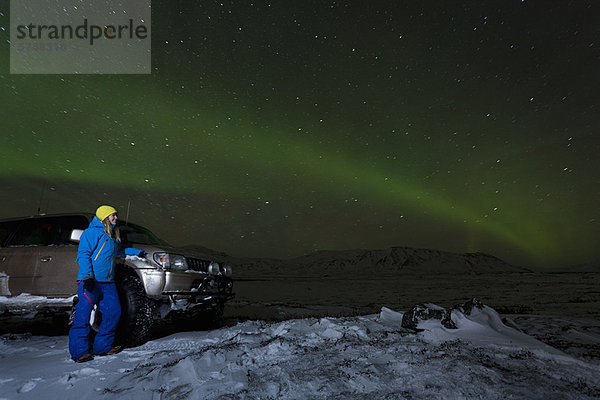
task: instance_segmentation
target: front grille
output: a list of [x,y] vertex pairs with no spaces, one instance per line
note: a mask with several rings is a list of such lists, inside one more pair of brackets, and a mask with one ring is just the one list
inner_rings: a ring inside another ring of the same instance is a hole
[[190,258],[186,257],[186,261],[189,269],[196,271],[203,272],[208,272],[208,266],[209,266],[211,262],[210,261],[194,258]]

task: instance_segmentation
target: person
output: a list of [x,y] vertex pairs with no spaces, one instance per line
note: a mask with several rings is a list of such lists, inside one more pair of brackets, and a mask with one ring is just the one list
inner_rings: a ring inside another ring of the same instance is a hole
[[[73,324],[69,332],[69,350],[72,359],[77,362],[91,361],[95,355],[103,355],[116,354],[121,350],[121,346],[114,346],[115,333],[121,313],[121,309],[115,282],[115,263],[117,258],[126,255],[145,256],[145,251],[133,248],[122,248],[119,232],[117,210],[111,206],[102,205],[97,210],[88,228],[81,235],[76,259],[79,266],[77,278],[77,293],[79,300],[76,306]],[[95,304],[102,315],[99,328],[90,347],[90,317]]]

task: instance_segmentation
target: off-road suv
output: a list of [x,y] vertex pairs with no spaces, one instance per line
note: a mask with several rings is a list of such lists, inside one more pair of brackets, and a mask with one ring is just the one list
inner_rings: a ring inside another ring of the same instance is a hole
[[[122,307],[122,314],[117,333],[117,340],[123,345],[134,345],[144,342],[154,321],[169,316],[175,316],[199,323],[215,320],[222,316],[225,301],[233,297],[232,288],[231,267],[208,260],[206,256],[194,254],[172,247],[141,226],[130,223],[119,223],[123,246],[137,248],[146,251],[146,257],[128,256],[118,261],[116,269],[116,283]],[[77,301],[75,280],[78,268],[76,258],[79,238],[92,219],[94,214],[77,214],[43,215],[31,217],[0,220],[0,295],[10,300],[18,296],[33,299],[24,305],[17,301],[13,307],[9,301],[0,304],[0,313],[4,315],[53,311],[71,310],[71,302]]]

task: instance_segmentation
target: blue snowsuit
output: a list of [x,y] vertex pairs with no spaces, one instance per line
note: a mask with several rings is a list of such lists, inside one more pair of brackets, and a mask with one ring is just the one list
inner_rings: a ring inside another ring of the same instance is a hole
[[[69,349],[72,359],[76,360],[86,354],[102,354],[111,350],[121,312],[119,300],[114,280],[116,259],[125,255],[138,255],[143,254],[142,250],[131,248],[122,249],[121,244],[104,232],[104,224],[95,216],[88,227],[81,235],[78,249],[77,260],[79,267],[77,278],[78,284],[77,292],[79,300],[76,306],[73,325],[69,333]],[[93,304],[97,304],[102,316],[100,327],[94,339],[93,348],[90,349],[89,337],[91,328],[89,324],[90,314],[93,308]]]

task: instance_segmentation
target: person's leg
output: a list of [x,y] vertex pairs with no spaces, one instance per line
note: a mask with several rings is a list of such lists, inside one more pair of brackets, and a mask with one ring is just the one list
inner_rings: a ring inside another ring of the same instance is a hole
[[94,340],[93,351],[94,354],[103,354],[112,349],[114,342],[116,330],[121,314],[121,309],[115,283],[100,283],[99,285],[102,290],[102,296],[99,303],[99,309],[102,315],[102,318],[99,330]]
[[83,289],[83,282],[78,284],[78,302],[76,306],[73,324],[69,332],[69,349],[72,359],[76,361],[81,357],[87,354],[90,354],[90,346],[89,341],[90,327],[89,322],[90,316],[93,306],[92,304],[85,295],[86,293],[93,303],[96,301],[96,297],[94,293]]

